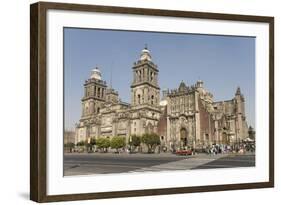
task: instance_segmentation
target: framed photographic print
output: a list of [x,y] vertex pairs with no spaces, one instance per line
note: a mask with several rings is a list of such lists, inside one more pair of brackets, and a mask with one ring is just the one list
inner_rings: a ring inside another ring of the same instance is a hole
[[210,13],[87,5],[39,2],[31,5],[30,32],[31,92],[30,189],[31,201],[44,202],[185,193],[272,187],[274,183],[274,17]]

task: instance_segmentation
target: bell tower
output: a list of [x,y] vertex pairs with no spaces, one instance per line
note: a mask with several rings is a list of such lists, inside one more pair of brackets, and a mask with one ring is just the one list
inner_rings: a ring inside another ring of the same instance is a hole
[[131,103],[133,107],[137,107],[145,105],[148,105],[153,107],[159,105],[160,97],[160,89],[158,83],[158,75],[159,71],[157,67],[157,65],[152,62],[152,58],[150,52],[147,47],[146,45],[145,47],[141,53],[139,60],[135,62],[132,68],[133,70],[133,81],[131,85]]
[[159,71],[156,64],[153,63],[150,51],[148,49],[146,45],[145,47],[141,52],[140,58],[134,64],[132,68],[133,74],[133,81],[131,85],[131,105],[132,109],[131,128],[131,134],[141,135],[147,133],[157,132],[157,127],[159,119],[160,119],[161,109],[159,104],[160,100],[160,89],[158,83],[158,75]]
[[106,98],[106,90],[107,86],[105,81],[103,81],[101,77],[101,73],[98,67],[95,67],[91,72],[91,74],[90,79],[86,80],[84,84],[84,95],[82,99],[82,118],[88,118],[92,116],[93,115],[99,114],[100,110],[103,106],[105,102]]

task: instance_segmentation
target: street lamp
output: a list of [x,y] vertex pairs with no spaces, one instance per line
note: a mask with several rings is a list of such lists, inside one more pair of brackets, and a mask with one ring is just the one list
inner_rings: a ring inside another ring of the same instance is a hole
[[88,143],[86,147],[87,147],[87,152],[89,153],[91,150],[90,146],[91,146],[90,142],[91,144],[91,140],[90,136],[87,140],[87,144]]
[[132,136],[130,134],[129,139],[129,145],[130,145],[129,149],[130,149],[129,153],[131,153],[132,147]]
[[193,139],[193,155],[195,155],[196,151],[196,141],[195,137],[191,138]]

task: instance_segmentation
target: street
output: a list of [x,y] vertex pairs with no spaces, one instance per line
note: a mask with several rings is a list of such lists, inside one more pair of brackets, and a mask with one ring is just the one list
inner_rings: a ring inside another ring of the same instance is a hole
[[231,155],[223,154],[215,155],[199,154],[192,156],[177,156],[169,153],[153,154],[128,154],[98,153],[91,154],[83,153],[64,154],[64,176],[79,175],[99,174],[122,173],[154,171],[184,170],[197,169],[220,168],[243,167],[255,166],[255,154],[250,154],[241,155],[239,154],[229,154]]
[[253,154],[250,154],[246,155],[230,155],[226,157],[223,157],[217,160],[212,161],[194,168],[192,169],[202,169],[219,168],[223,168],[242,167],[248,167],[255,166],[255,155]]

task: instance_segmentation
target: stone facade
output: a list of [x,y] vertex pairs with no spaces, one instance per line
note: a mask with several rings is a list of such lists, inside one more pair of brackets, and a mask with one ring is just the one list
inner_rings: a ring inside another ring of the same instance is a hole
[[186,147],[199,147],[208,145],[213,143],[228,144],[232,144],[237,143],[248,137],[248,127],[245,114],[245,100],[238,86],[234,99],[218,102],[213,102],[213,95],[204,88],[203,81],[199,80],[194,85],[188,86],[182,81],[177,89],[168,90],[164,90],[160,101],[160,88],[158,84],[158,77],[159,71],[157,65],[153,63],[150,51],[145,47],[141,53],[139,60],[133,64],[132,70],[133,74],[133,80],[131,86],[131,104],[125,103],[121,101],[117,91],[107,85],[102,79],[100,70],[96,68],[92,70],[91,78],[85,81],[84,86],[84,96],[82,99],[82,115],[80,120],[76,127],[76,132],[75,143],[91,138],[121,136],[124,136],[128,142],[133,134],[140,135],[155,132],[161,137],[161,144],[169,149],[180,149]]
[[73,131],[69,130],[65,130],[64,133],[64,144],[73,143],[75,143],[75,139],[76,133]]

